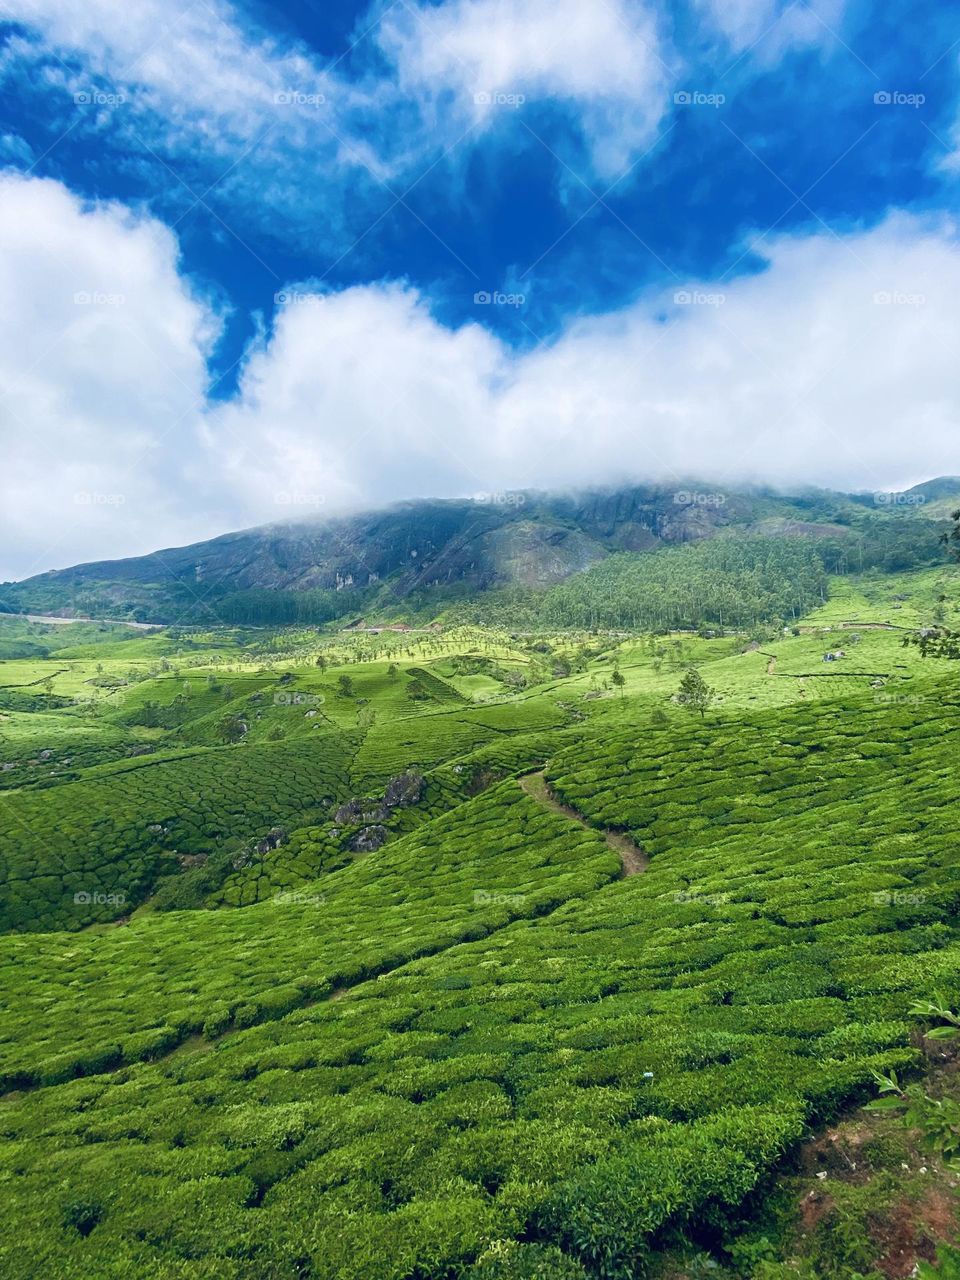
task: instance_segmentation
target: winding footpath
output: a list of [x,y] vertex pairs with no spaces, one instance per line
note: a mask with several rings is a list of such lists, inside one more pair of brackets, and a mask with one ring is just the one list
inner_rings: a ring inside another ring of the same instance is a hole
[[[521,787],[527,795],[549,810],[579,824],[587,830],[596,831],[576,810],[557,799],[550,789],[543,770],[521,776],[518,780]],[[643,873],[649,865],[649,856],[624,833],[602,828],[599,833],[603,835],[607,844],[620,858],[624,878]]]

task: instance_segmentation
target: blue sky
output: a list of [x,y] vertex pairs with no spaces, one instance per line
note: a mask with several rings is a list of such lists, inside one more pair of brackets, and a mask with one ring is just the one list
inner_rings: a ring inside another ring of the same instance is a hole
[[11,468],[0,576],[18,576],[87,558],[128,554],[272,519],[305,518],[394,499],[690,476],[885,490],[953,469],[960,264],[953,221],[960,168],[960,21],[945,5],[853,0],[457,0],[331,5],[194,0],[8,0],[2,24],[1,222],[6,352],[0,418]]

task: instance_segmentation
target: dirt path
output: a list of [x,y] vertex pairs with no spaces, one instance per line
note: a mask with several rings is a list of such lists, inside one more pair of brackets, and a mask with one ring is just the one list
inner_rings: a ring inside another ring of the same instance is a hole
[[[579,824],[588,830],[596,830],[574,809],[558,800],[550,790],[543,771],[524,775],[518,779],[520,786],[530,797],[549,810]],[[607,844],[620,858],[624,878],[645,872],[650,862],[647,854],[634,843],[627,834],[604,828],[602,833]]]

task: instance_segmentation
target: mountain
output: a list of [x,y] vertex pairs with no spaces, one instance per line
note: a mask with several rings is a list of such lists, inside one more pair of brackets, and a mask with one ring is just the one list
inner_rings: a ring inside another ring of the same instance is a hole
[[802,537],[842,542],[879,527],[906,532],[904,521],[932,523],[952,501],[960,504],[960,478],[939,478],[900,495],[843,494],[814,488],[789,495],[762,486],[723,490],[695,480],[679,486],[651,485],[563,494],[524,491],[467,499],[406,501],[381,510],[319,520],[271,524],[140,557],[78,565],[2,586],[2,610],[158,621],[253,621],[258,593],[313,593],[318,621],[369,606],[454,598],[506,585],[543,589],[617,552],[640,553],[739,531],[773,538]]

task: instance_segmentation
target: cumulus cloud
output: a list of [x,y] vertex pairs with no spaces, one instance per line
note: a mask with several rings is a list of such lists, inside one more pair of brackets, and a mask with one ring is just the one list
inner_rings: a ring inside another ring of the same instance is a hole
[[197,507],[198,485],[187,474],[196,457],[196,421],[207,396],[207,360],[217,333],[217,318],[177,273],[177,240],[164,225],[111,204],[86,207],[54,180],[25,179],[8,173],[0,178],[0,388],[0,434],[4,463],[0,576],[23,575],[111,551],[148,550],[162,537],[190,537],[209,527]]
[[219,448],[230,454],[230,439],[244,442],[230,457],[251,509],[268,510],[270,495],[289,489],[298,475],[332,507],[422,493],[453,494],[531,486],[548,487],[694,475],[728,481],[747,479],[871,488],[894,487],[957,468],[954,429],[960,406],[953,368],[960,327],[954,300],[960,287],[960,253],[953,226],[931,226],[899,216],[879,228],[842,238],[829,234],[783,238],[763,247],[765,269],[727,284],[699,280],[649,296],[617,314],[577,321],[554,345],[516,355],[476,324],[451,332],[432,317],[424,300],[402,287],[371,286],[287,307],[272,339],[251,358],[237,403],[224,410]]
[[960,342],[960,248],[954,227],[897,215],[869,232],[788,236],[754,246],[763,268],[731,282],[697,281],[650,294],[618,313],[576,321],[551,345],[519,354],[477,323],[449,329],[433,315],[427,300],[403,284],[368,285],[320,296],[304,285],[289,290],[273,331],[248,353],[237,396],[223,405],[209,400],[205,366],[216,334],[216,315],[178,273],[176,240],[164,226],[111,205],[84,207],[56,182],[6,178],[0,202],[0,284],[6,304],[0,313],[0,382],[7,392],[0,409],[5,455],[2,545],[23,549],[0,573],[19,575],[85,558],[129,554],[257,523],[317,515],[413,496],[451,496],[529,487],[560,487],[697,476],[723,484],[745,479],[869,489],[900,487],[956,468],[956,424],[960,415],[954,356]]

